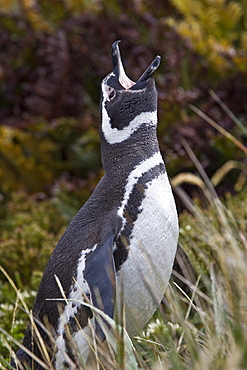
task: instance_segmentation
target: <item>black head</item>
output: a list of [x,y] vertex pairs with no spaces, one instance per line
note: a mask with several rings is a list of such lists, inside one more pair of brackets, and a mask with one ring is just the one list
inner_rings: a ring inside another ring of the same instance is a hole
[[112,145],[123,142],[129,138],[135,132],[144,125],[149,126],[156,126],[157,122],[157,93],[153,76],[154,72],[158,67],[160,63],[160,56],[157,56],[136,83],[127,77],[124,70],[118,45],[120,41],[116,41],[112,46],[112,59],[113,71],[104,78],[101,86],[102,90],[101,109],[102,118],[101,123],[101,132],[107,143]]

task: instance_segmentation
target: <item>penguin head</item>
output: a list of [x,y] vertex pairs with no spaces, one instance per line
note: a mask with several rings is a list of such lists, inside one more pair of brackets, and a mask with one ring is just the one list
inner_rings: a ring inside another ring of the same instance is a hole
[[160,56],[157,56],[138,80],[136,83],[128,78],[124,70],[118,45],[120,41],[116,41],[112,46],[112,61],[113,71],[106,76],[103,80],[101,86],[101,133],[108,144],[112,145],[123,142],[131,137],[132,134],[138,130],[144,130],[149,127],[157,125],[157,93],[153,76],[154,72],[158,67],[160,63]]

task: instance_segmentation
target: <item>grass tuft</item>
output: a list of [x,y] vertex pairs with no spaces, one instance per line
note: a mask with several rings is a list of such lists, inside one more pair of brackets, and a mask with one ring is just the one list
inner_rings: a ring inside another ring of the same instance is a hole
[[[192,152],[188,151],[196,166],[199,174],[195,183],[203,194],[203,207],[199,200],[192,200],[180,186],[181,183],[194,180],[189,176],[181,174],[174,190],[187,209],[180,216],[180,244],[176,267],[162,304],[141,334],[130,339],[124,328],[124,317],[120,316],[119,323],[111,319],[101,311],[87,303],[82,303],[91,309],[102,326],[106,339],[102,345],[94,334],[90,341],[92,356],[89,364],[84,365],[80,352],[73,340],[73,334],[68,332],[71,339],[71,352],[77,354],[70,368],[105,369],[168,369],[189,370],[218,369],[247,369],[247,232],[246,207],[247,187],[242,183],[241,192],[233,196],[226,195],[224,202],[218,198],[214,185],[197,162]],[[12,314],[12,328],[16,325],[19,310],[24,311],[31,322],[44,356],[40,363],[44,369],[52,369],[52,358],[37,330],[39,323],[35,322],[31,312],[25,302],[24,295],[17,287],[5,271],[1,267],[1,272],[5,275],[16,296],[16,302],[11,306]],[[12,329],[9,332],[0,327],[2,344],[7,348],[9,355],[0,357],[0,369],[10,369],[9,361],[17,345],[21,346]],[[217,177],[221,182],[224,176],[221,174]],[[67,304],[71,303],[67,298],[63,297]],[[228,168],[221,172],[227,174]],[[111,331],[105,323],[111,326]],[[243,165],[240,170],[245,171]],[[187,144],[183,143],[187,150]],[[61,291],[62,287],[58,279]]]

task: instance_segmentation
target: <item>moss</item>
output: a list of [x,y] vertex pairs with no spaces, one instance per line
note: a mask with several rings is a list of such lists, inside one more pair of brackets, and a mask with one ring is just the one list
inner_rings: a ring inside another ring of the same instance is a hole
[[43,271],[49,257],[64,229],[65,225],[65,219],[61,216],[59,211],[55,204],[52,200],[46,198],[42,200],[42,194],[34,196],[29,196],[23,192],[18,192],[12,194],[12,199],[2,206],[5,208],[5,214],[0,223],[0,255],[1,265],[16,282],[22,287],[27,286],[31,289],[33,287],[30,284],[36,271]]

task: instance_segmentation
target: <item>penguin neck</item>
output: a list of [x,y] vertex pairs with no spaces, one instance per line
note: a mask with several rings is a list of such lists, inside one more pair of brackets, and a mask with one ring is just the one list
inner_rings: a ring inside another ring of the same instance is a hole
[[144,160],[149,158],[159,151],[159,146],[156,133],[156,127],[148,127],[145,131],[141,133],[137,131],[129,138],[123,142],[112,145],[107,142],[103,135],[101,135],[101,152],[102,162],[105,172],[110,180],[117,183],[122,179],[124,180],[134,168],[140,164]]

